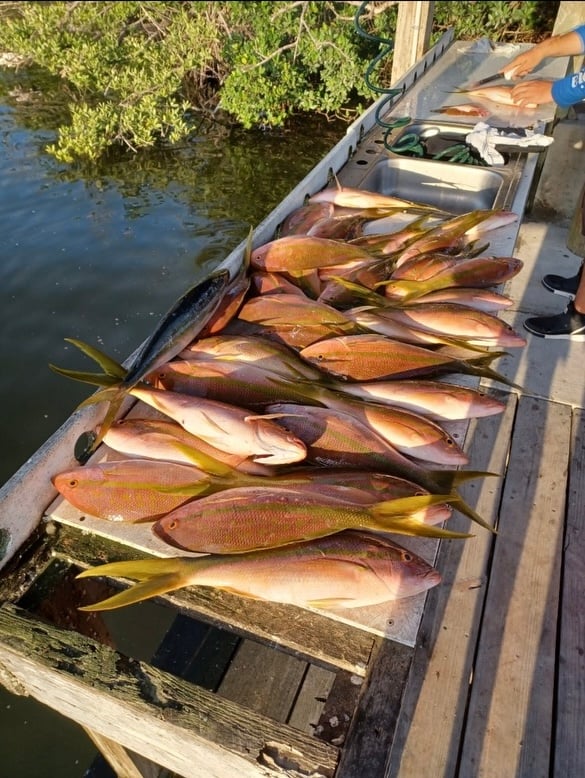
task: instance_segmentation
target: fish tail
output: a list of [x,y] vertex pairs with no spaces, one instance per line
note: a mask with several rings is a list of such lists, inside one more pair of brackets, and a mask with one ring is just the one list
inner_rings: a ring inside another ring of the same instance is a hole
[[55,372],[66,377],[85,383],[96,385],[102,388],[80,403],[79,408],[107,401],[109,405],[104,419],[100,425],[98,434],[93,437],[91,446],[83,454],[87,458],[99,445],[115,419],[122,404],[128,393],[129,388],[125,383],[128,372],[121,364],[107,355],[99,349],[77,339],[71,338],[64,339],[73,345],[94,361],[103,369],[104,373],[92,373],[61,368],[51,364],[49,366]]
[[459,366],[462,372],[493,380],[521,391],[525,391],[524,387],[523,387],[487,365],[471,364],[467,363]]
[[[102,369],[103,373],[94,373],[83,371],[72,370],[49,364],[50,369],[56,373],[80,382],[102,387],[115,387],[123,383],[127,373],[126,369],[119,363],[100,350],[82,341],[71,338],[66,338],[65,341],[74,345],[85,354],[95,361]],[[101,400],[96,400],[93,402],[98,402]]]
[[[445,490],[449,490],[456,486],[471,480],[486,477],[501,477],[501,474],[488,471],[462,470],[438,470],[429,472],[431,476],[440,489]],[[451,494],[449,499],[454,498]]]
[[389,298],[398,297],[401,302],[410,302],[434,289],[429,284],[427,289],[424,282],[404,279],[391,279],[378,282],[374,285],[374,289],[383,288],[390,291]]
[[455,504],[453,506],[463,514],[482,527],[495,534],[497,534],[497,530],[488,522],[484,519],[469,505],[458,495],[451,501]]
[[102,402],[110,402],[116,400],[121,391],[121,385],[117,384],[112,386],[99,389],[79,404],[78,408],[82,408]]
[[127,371],[120,363],[107,355],[99,349],[88,344],[80,340],[72,338],[65,338],[65,340],[75,346],[101,366],[106,374],[122,380],[126,377]]
[[450,470],[440,471],[434,470],[429,472],[429,475],[435,488],[445,491],[452,490],[443,500],[484,528],[497,535],[495,528],[481,517],[472,507],[468,505],[462,497],[455,491],[454,486],[469,480],[481,477],[496,476],[500,474],[482,471],[460,471]]
[[[109,402],[108,408],[104,417],[100,424],[91,448],[91,452],[95,451],[100,444],[115,420],[124,401],[128,395],[127,387],[119,386],[113,394],[105,396],[102,396],[102,400]],[[100,400],[95,400],[96,394],[98,397],[108,391],[106,390],[96,392],[88,401],[99,402]],[[88,402],[86,399],[81,405]]]
[[370,508],[369,512],[376,524],[377,529],[400,534],[439,538],[463,538],[471,536],[466,533],[453,532],[436,526],[426,524],[415,518],[412,514],[429,506],[447,502],[451,499],[451,495],[429,494],[395,499],[378,503]]
[[127,589],[102,601],[89,605],[78,607],[82,611],[101,611],[114,609],[143,601],[152,597],[162,595],[188,585],[193,577],[193,566],[196,559],[172,558],[115,562],[102,565],[86,570],[79,574],[77,578],[112,576],[138,579],[139,582]]
[[62,368],[49,363],[49,367],[53,372],[66,377],[83,383],[87,383],[92,385],[105,387],[114,386],[121,381],[117,378],[106,373],[94,373],[83,371],[79,371]]

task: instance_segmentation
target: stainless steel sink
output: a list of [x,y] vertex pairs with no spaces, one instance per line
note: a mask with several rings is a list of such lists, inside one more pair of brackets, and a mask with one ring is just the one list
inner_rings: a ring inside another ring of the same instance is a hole
[[[471,129],[471,125],[429,120],[412,122],[384,140],[380,132],[367,138],[343,171],[342,181],[345,185],[389,195],[438,207],[453,213],[462,213],[478,209],[510,209],[525,162],[525,154],[506,154],[504,164],[490,167],[483,165],[449,161],[449,149],[462,145]],[[409,146],[418,142],[423,146],[423,153],[409,151]],[[444,158],[433,159],[438,154]]]
[[460,164],[405,158],[392,157],[376,163],[362,181],[359,188],[438,207],[453,213],[464,213],[472,210],[493,208],[505,181],[504,177],[499,173],[486,168],[476,168]]

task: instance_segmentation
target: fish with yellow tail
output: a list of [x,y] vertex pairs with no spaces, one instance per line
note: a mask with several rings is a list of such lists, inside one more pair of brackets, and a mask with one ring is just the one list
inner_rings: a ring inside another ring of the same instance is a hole
[[358,531],[351,530],[315,540],[238,555],[212,555],[194,558],[177,557],[114,562],[85,570],[76,577],[80,579],[107,576],[134,579],[139,583],[100,602],[79,607],[84,611],[106,611],[136,603],[189,586],[211,587],[244,597],[303,607],[335,609],[364,607],[419,594],[439,584],[441,580],[439,572],[419,556],[384,537]]
[[390,210],[408,211],[412,213],[429,214],[445,216],[450,214],[436,207],[420,202],[416,202],[393,196],[339,185],[335,187],[328,187],[312,195],[307,202],[311,204],[328,202],[342,208],[375,209],[381,211]]
[[145,459],[155,459],[200,467],[204,466],[208,473],[210,469],[210,461],[213,460],[217,466],[212,470],[216,473],[223,473],[225,469],[232,468],[245,473],[264,476],[273,474],[274,468],[254,462],[250,457],[232,452],[225,452],[212,446],[186,430],[179,423],[167,418],[140,418],[127,416],[115,421],[104,435],[103,443],[112,450],[130,457]]
[[270,418],[261,414],[255,415],[247,410],[231,404],[200,397],[193,397],[168,390],[135,387],[130,390],[130,394],[178,423],[189,432],[215,448],[247,457],[260,464],[275,465],[295,463],[305,459],[306,447],[296,436],[288,432]]
[[[418,497],[431,494],[414,482],[387,474],[355,470],[331,471],[325,468],[299,468],[287,473],[271,475],[246,474],[224,465],[210,457],[201,455],[198,466],[153,459],[124,459],[77,466],[59,473],[52,478],[55,488],[69,503],[84,513],[104,520],[130,523],[155,521],[188,501],[226,490],[244,486],[267,486],[321,493],[328,492],[346,500],[351,496],[352,500],[369,504],[407,497]],[[429,525],[439,524],[451,517],[452,507],[432,499],[417,509],[412,509],[411,517]]]
[[168,544],[186,551],[220,554],[233,554],[281,546],[331,535],[346,529],[357,529],[436,538],[466,538],[468,534],[457,533],[419,521],[410,514],[433,504],[444,503],[448,496],[436,495],[420,495],[368,504],[360,490],[353,487],[320,484],[316,489],[267,486],[235,487],[188,503],[175,509],[157,521],[153,527],[154,534]]

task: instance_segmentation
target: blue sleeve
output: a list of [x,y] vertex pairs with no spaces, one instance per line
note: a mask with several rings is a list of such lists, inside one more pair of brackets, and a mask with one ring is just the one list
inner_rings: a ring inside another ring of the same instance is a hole
[[578,72],[565,77],[554,82],[552,86],[552,96],[555,103],[561,107],[568,107],[585,99],[585,67]]
[[[561,107],[566,108],[585,99],[585,67],[578,72],[565,77],[555,82],[552,87],[552,96],[555,103]],[[581,40],[581,50],[585,53],[585,24],[574,28],[573,32],[577,33]]]

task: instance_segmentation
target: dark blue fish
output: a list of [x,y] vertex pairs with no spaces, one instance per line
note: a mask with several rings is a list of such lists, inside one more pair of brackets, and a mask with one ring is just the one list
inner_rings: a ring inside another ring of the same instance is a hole
[[139,350],[121,385],[128,389],[133,387],[149,373],[175,356],[187,346],[196,337],[219,307],[230,281],[230,274],[228,270],[216,271],[184,293],[161,319],[156,329]]

